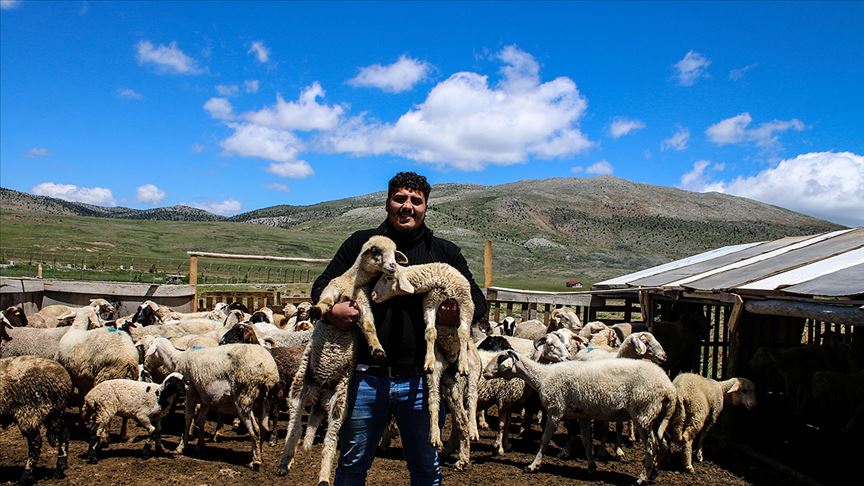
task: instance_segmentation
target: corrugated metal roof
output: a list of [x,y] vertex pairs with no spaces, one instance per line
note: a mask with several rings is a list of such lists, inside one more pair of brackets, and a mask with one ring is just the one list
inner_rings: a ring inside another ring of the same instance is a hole
[[855,228],[804,237],[788,237],[773,241],[724,247],[697,255],[594,284],[596,289],[655,287],[703,291],[740,291],[746,293],[762,293],[838,297],[849,297],[864,295],[864,228]]

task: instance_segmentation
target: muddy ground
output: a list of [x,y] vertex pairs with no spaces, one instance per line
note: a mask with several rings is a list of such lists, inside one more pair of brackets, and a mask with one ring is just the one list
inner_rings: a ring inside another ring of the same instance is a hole
[[[70,466],[65,480],[50,479],[57,451],[45,443],[37,474],[40,485],[135,485],[178,484],[186,486],[256,483],[299,484],[316,484],[320,461],[320,443],[311,450],[299,453],[294,467],[287,478],[276,477],[275,471],[282,442],[275,448],[264,446],[264,467],[256,473],[245,466],[250,459],[248,438],[231,429],[218,443],[209,442],[203,452],[191,451],[182,456],[166,455],[144,460],[138,457],[145,431],[130,421],[130,436],[134,439],[127,443],[112,443],[96,466],[87,464],[83,457],[87,447],[84,432],[73,428],[70,446]],[[565,429],[561,428],[549,448],[540,472],[528,473],[523,471],[537,453],[540,431],[536,428],[528,439],[514,438],[512,451],[502,457],[491,456],[495,431],[481,431],[481,441],[472,445],[472,466],[465,473],[454,470],[445,459],[443,473],[445,484],[468,485],[605,485],[633,484],[641,469],[641,452],[635,447],[627,447],[625,462],[609,461],[598,463],[598,471],[589,477],[579,446],[576,460],[562,460],[557,457],[566,439]],[[684,485],[714,486],[775,485],[794,486],[796,481],[713,441],[708,441],[705,452],[706,461],[696,465],[696,473],[691,475],[666,460],[655,484],[675,486]],[[13,482],[20,476],[26,457],[26,443],[13,425],[0,433],[0,483]],[[376,457],[368,477],[368,485],[409,485],[406,466],[401,457],[401,444],[397,437],[391,450]],[[163,439],[167,450],[173,449],[179,441],[180,420],[179,414],[166,421]],[[112,440],[116,441],[120,421],[115,419]],[[210,421],[207,431],[212,431],[213,425]],[[449,424],[445,429],[445,436],[449,434]],[[73,418],[71,408],[67,417]]]

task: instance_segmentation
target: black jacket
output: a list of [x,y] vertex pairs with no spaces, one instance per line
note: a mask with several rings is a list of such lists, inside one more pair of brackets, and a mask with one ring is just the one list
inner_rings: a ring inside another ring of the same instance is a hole
[[[341,246],[322,274],[315,281],[312,288],[312,300],[317,303],[322,291],[332,279],[341,275],[354,264],[363,244],[373,235],[386,235],[397,244],[397,248],[407,256],[410,265],[438,262],[448,263],[461,272],[471,282],[472,296],[475,308],[472,323],[478,321],[486,314],[487,306],[484,294],[475,282],[459,247],[453,243],[434,236],[431,230],[424,226],[410,235],[404,235],[397,232],[386,221],[377,228],[355,232]],[[383,364],[395,366],[422,366],[425,352],[424,324],[422,310],[422,295],[407,295],[394,298],[380,304],[372,303],[373,316],[379,339],[387,355],[386,363],[373,362],[367,346],[360,346],[359,362],[369,364]]]

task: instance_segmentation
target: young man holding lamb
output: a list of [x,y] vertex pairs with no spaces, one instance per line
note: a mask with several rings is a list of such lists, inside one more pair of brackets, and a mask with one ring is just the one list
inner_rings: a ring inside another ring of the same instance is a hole
[[[348,400],[348,414],[340,434],[340,453],[334,485],[363,485],[374,458],[377,446],[391,415],[395,417],[401,433],[404,454],[413,485],[438,485],[442,482],[437,449],[430,444],[428,408],[423,367],[426,349],[421,295],[405,295],[372,306],[375,327],[387,357],[382,360],[373,359],[366,346],[361,346],[357,368],[352,379]],[[345,241],[321,276],[313,284],[312,297],[315,302],[330,280],[342,274],[354,263],[363,244],[373,235],[383,235],[392,239],[411,265],[439,262],[449,263],[470,281],[474,306],[473,323],[486,314],[485,296],[475,282],[459,247],[449,241],[436,237],[424,223],[431,187],[425,177],[412,172],[400,172],[389,181],[386,205],[387,219],[376,228],[355,232]],[[330,323],[345,329],[357,328],[358,308],[353,302],[335,304],[325,317]],[[437,317],[437,324],[459,326],[458,311],[455,301],[441,304]]]

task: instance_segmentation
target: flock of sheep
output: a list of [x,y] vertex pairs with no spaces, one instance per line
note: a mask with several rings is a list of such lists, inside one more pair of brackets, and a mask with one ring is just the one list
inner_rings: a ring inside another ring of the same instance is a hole
[[[468,322],[473,310],[467,280],[446,264],[403,266],[405,259],[385,237],[375,237],[365,244],[353,267],[326,287],[318,304],[287,305],[279,315],[266,307],[253,312],[239,304],[219,305],[213,311],[183,314],[146,300],[132,316],[117,317],[108,301],[96,299],[87,307],[48,306],[28,317],[17,307],[0,312],[0,422],[15,422],[28,442],[28,458],[20,482],[31,482],[41,446],[40,428],[45,428],[48,442],[58,447],[55,475],[62,477],[67,464],[68,432],[62,414],[70,401],[81,408],[81,425],[90,431],[88,462],[98,461],[112,417],[122,417],[121,437],[126,435],[126,420],[134,419],[151,434],[141,455],[161,452],[160,422],[183,397],[185,421],[177,454],[187,449],[194,419],[199,448],[203,447],[207,413],[218,416],[214,440],[224,421],[238,420],[249,434],[252,469],[262,466],[262,443],[274,445],[280,409],[288,411],[288,427],[276,474],[289,474],[302,435],[305,450],[312,445],[318,428],[326,421],[319,479],[329,484],[339,428],[346,415],[348,384],[357,364],[356,348],[364,344],[381,353],[369,304],[409,293],[423,293],[426,309],[427,375],[431,444],[449,453],[458,450],[457,470],[469,466],[471,443],[479,439],[478,429],[486,427],[485,409],[497,406],[498,427],[493,449],[498,456],[509,451],[509,423],[512,413],[524,409],[523,427],[529,427],[540,411],[545,422],[537,456],[526,468],[533,472],[541,466],[544,450],[560,424],[576,423],[590,471],[596,470],[592,423],[601,429],[599,452],[605,453],[608,422],[617,421],[616,457],[624,457],[620,444],[625,421],[631,421],[630,436],[637,434],[645,454],[638,484],[655,478],[658,455],[677,443],[683,448],[683,467],[693,472],[692,460],[701,461],[704,438],[727,404],[755,406],[755,387],[749,379],[733,378],[718,382],[687,372],[672,379],[660,366],[668,357],[656,336],[625,323],[609,327],[600,322],[582,323],[573,309],[565,307],[553,310],[548,326],[537,320],[516,323],[512,316],[479,329]],[[339,329],[318,318],[339,302],[350,299],[360,304],[362,333]],[[459,327],[436,326],[434,310],[446,299],[457,300],[460,310]],[[453,430],[446,445],[441,437],[439,413],[442,398],[452,416]]]

